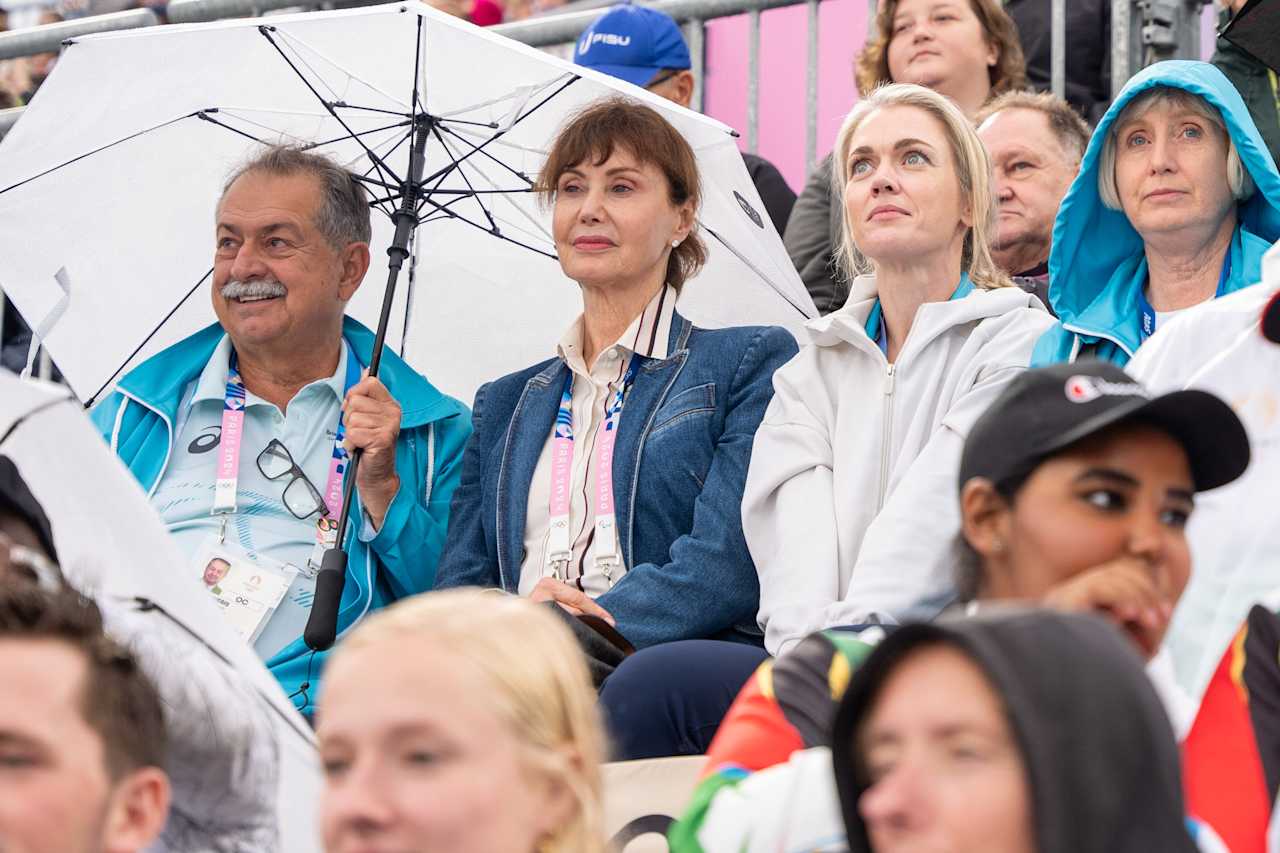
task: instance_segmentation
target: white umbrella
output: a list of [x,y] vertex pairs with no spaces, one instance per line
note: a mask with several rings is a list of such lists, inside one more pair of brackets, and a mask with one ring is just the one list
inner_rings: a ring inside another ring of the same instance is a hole
[[134,647],[144,667],[160,687],[171,738],[170,772],[175,786],[174,808],[160,849],[177,853],[219,853],[249,849],[285,853],[318,851],[316,801],[322,784],[311,731],[251,649],[225,623],[199,580],[185,573],[186,562],[133,478],[111,453],[66,387],[24,382],[0,370],[0,453],[11,458],[49,517],[59,558],[67,578],[100,602],[110,630]]
[[[603,96],[622,93],[655,107],[679,129],[697,153],[706,196],[700,216],[710,247],[710,263],[680,299],[681,312],[705,327],[767,322],[795,327],[816,312],[766,215],[728,127],[616,80],[579,67],[413,2],[352,10],[157,28],[84,37],[66,47],[56,68],[0,150],[0,284],[46,345],[79,398],[98,400],[123,369],[213,320],[206,282],[212,261],[214,207],[226,175],[264,142],[310,142],[365,176],[385,215],[375,214],[374,257],[392,243],[391,211],[409,166],[409,124],[429,116],[432,130],[426,140],[423,223],[417,228],[410,279],[397,295],[387,341],[443,390],[468,400],[480,382],[546,358],[579,306],[576,288],[560,273],[549,232],[549,215],[528,191],[555,133],[569,113]],[[386,267],[376,262],[349,312],[373,327],[382,298]]]

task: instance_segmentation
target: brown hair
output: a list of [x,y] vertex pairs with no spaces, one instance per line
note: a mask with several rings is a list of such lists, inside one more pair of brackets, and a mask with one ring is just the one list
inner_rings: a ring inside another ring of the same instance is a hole
[[[558,134],[534,185],[534,189],[546,204],[553,204],[559,179],[568,170],[582,163],[603,164],[618,146],[625,149],[641,163],[654,165],[665,175],[669,188],[669,199],[675,207],[691,201],[695,213],[701,204],[701,188],[696,156],[685,138],[654,109],[619,96],[593,103],[571,118]],[[694,226],[686,238],[669,253],[666,282],[677,289],[700,270],[707,258],[707,251]]]
[[[988,41],[997,49],[997,63],[989,69],[990,84],[993,96],[1027,87],[1025,60],[1016,25],[1001,6],[999,0],[968,0],[971,9],[979,21]],[[900,0],[884,0],[876,16],[874,35],[857,57],[855,71],[859,92],[864,96],[879,86],[893,81],[888,66],[888,49],[893,37],[893,22]]]
[[1078,162],[1082,159],[1091,137],[1091,131],[1086,123],[1070,104],[1063,99],[1050,93],[1040,93],[1028,91],[1009,91],[991,100],[978,111],[973,120],[974,126],[979,127],[991,117],[1004,110],[1021,109],[1037,111],[1045,116],[1052,131],[1063,150]]
[[0,584],[0,640],[45,640],[65,643],[81,654],[87,663],[86,675],[80,689],[81,717],[102,739],[107,771],[113,782],[142,767],[163,767],[166,756],[166,735],[161,702],[153,684],[141,670],[132,654],[105,634],[101,612],[94,602],[66,585],[50,592],[29,584]]

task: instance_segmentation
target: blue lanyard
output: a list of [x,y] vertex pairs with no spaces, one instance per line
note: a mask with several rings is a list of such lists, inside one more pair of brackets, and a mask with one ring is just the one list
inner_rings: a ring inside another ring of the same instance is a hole
[[[1157,324],[1157,316],[1156,312],[1145,295],[1145,284],[1139,288],[1138,296],[1140,319],[1140,342],[1143,342],[1155,332]],[[1231,273],[1231,250],[1229,246],[1225,255],[1218,285],[1214,298],[1216,299],[1222,296]]]

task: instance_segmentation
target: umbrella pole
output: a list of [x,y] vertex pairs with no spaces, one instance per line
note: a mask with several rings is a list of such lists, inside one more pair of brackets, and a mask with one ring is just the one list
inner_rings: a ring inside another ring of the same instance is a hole
[[[405,260],[409,255],[409,239],[419,223],[417,207],[423,193],[420,185],[425,167],[425,148],[434,119],[430,116],[420,115],[415,118],[415,139],[410,158],[408,174],[401,187],[401,203],[392,218],[395,225],[394,239],[388,250],[388,276],[368,372],[369,377],[378,375],[398,279]],[[351,455],[344,478],[343,503],[337,522],[336,546],[325,551],[317,577],[313,604],[303,636],[308,647],[315,651],[328,650],[336,640],[338,611],[344,587],[348,556],[344,548],[362,450],[356,449]]]

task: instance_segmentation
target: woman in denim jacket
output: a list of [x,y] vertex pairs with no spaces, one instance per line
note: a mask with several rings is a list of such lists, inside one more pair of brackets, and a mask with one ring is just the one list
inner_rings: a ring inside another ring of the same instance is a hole
[[676,640],[707,638],[738,640],[748,652],[743,679],[762,657],[756,614],[760,586],[742,533],[740,504],[755,431],[772,396],[771,374],[798,351],[792,335],[775,327],[696,328],[675,309],[680,287],[701,268],[706,252],[695,227],[700,191],[695,155],[685,140],[654,110],[634,102],[608,99],[585,110],[561,130],[535,188],[553,209],[553,232],[562,269],[582,288],[584,311],[559,341],[555,357],[482,386],[474,399],[472,436],[466,448],[436,588],[470,585],[502,589],[558,604],[571,615],[602,618],[636,650]]

